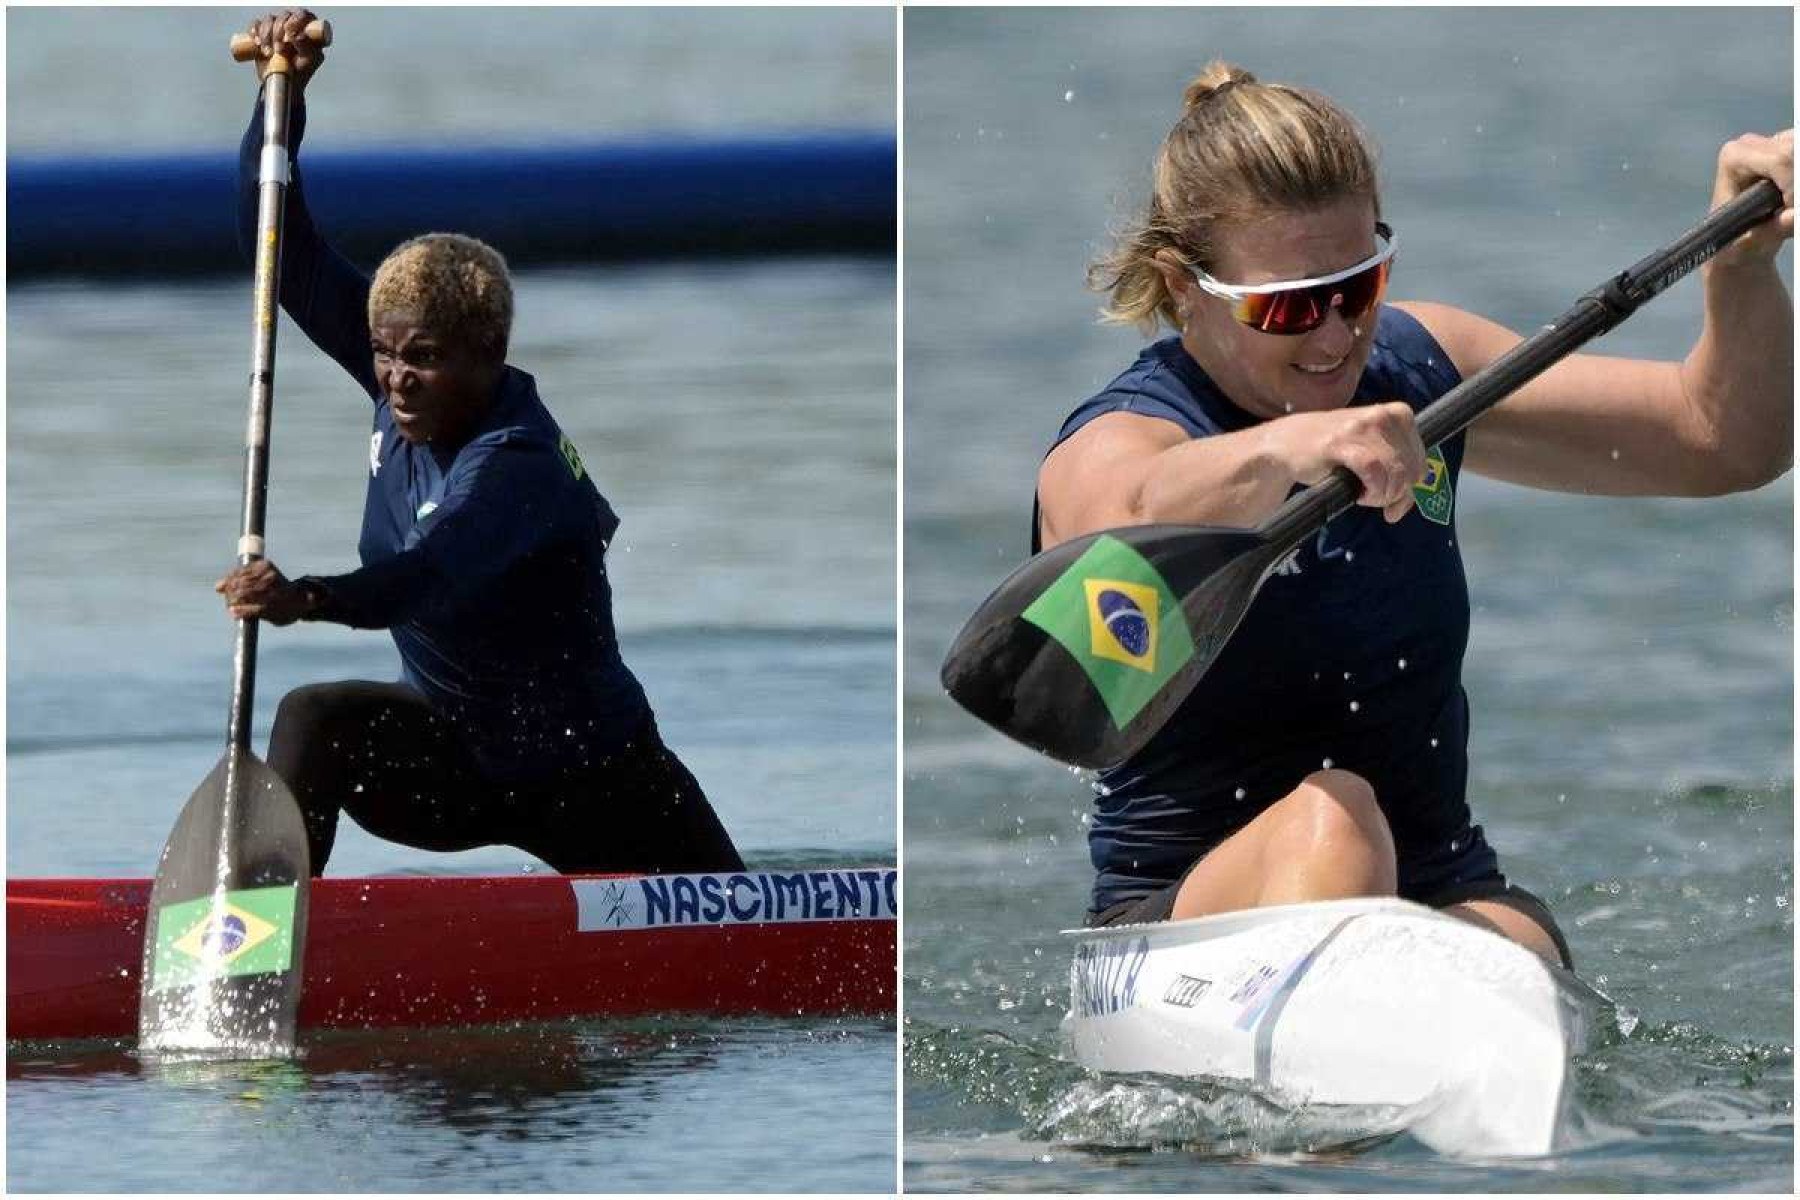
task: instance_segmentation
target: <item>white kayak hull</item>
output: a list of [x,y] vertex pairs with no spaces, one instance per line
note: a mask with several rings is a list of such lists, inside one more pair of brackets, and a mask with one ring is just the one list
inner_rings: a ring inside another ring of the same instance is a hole
[[1605,1000],[1578,980],[1503,937],[1412,903],[1388,897],[1269,907],[1191,920],[1068,932],[1076,944],[1071,974],[1071,1011],[1062,1023],[1068,1049],[1077,1063],[1097,1071],[1209,1077],[1243,1083],[1288,1105],[1402,1106],[1413,1134],[1440,1152],[1476,1156],[1536,1156],[1559,1150],[1570,1084],[1570,1057],[1586,1048]]

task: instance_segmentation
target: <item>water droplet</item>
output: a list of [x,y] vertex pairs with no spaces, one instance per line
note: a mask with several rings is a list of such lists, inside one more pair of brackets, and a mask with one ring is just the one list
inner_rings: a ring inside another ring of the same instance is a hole
[[1620,451],[1615,447],[1611,452],[1611,457],[1613,461],[1618,461],[1620,458]]
[[1235,790],[1235,798],[1240,801],[1246,798],[1247,792],[1245,788],[1240,787]]
[[1407,669],[1407,660],[1401,657],[1398,661],[1398,666],[1401,671]]
[[1322,765],[1324,769],[1330,769],[1334,766],[1332,758],[1326,757],[1328,758],[1323,759]]
[[1073,100],[1074,94],[1073,90],[1066,90],[1063,96],[1064,103],[1070,102]]
[[1349,702],[1349,709],[1352,713],[1359,711],[1360,706],[1358,702],[1353,700]]
[[1431,747],[1436,748],[1439,744],[1439,740],[1436,736],[1430,739],[1430,743]]

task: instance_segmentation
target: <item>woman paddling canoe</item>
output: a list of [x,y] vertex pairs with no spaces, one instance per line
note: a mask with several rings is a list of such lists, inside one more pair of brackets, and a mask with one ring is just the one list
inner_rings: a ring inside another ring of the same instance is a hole
[[1705,268],[1705,324],[1696,346],[1680,364],[1575,356],[1560,362],[1461,434],[1427,448],[1414,427],[1416,412],[1520,341],[1501,326],[1438,303],[1381,304],[1399,237],[1383,223],[1372,149],[1355,122],[1329,99],[1213,63],[1186,89],[1184,111],[1159,153],[1149,211],[1093,270],[1110,320],[1176,329],[1067,418],[1039,472],[1034,551],[1107,527],[1148,523],[1250,527],[1269,516],[1293,490],[1347,467],[1363,485],[1359,504],[1284,561],[1197,688],[1145,750],[1100,777],[1089,850],[1098,872],[1088,923],[1098,925],[1192,917],[1254,906],[1394,893],[1496,930],[1550,960],[1569,965],[1568,946],[1544,902],[1508,881],[1466,803],[1468,704],[1460,680],[1470,609],[1454,524],[1461,470],[1540,488],[1603,495],[1714,495],[1761,486],[1791,467],[1792,312],[1773,257],[1793,232],[1793,134],[1739,137],[1720,152],[1715,206],[1766,176],[1783,189],[1784,209]]
[[[287,199],[280,301],[311,341],[344,367],[375,403],[358,571],[289,580],[267,560],[236,568],[217,584],[231,614],[279,625],[310,619],[391,632],[403,662],[403,683],[346,681],[301,687],[282,699],[271,736],[268,763],[289,784],[306,818],[313,872],[321,872],[331,852],[340,810],[376,836],[438,852],[495,844],[515,845],[563,872],[740,870],[743,864],[695,779],[661,740],[645,693],[619,654],[604,555],[619,521],[538,396],[533,377],[505,362],[513,310],[511,280],[501,255],[472,237],[431,233],[401,245],[368,277],[325,244],[310,218],[297,165]],[[278,51],[293,65],[290,157],[296,157],[305,126],[304,88],[323,61],[323,50],[304,35],[312,12],[291,10],[258,19],[247,31],[259,49],[259,70]],[[261,105],[240,149],[240,227],[247,246],[254,241]]]

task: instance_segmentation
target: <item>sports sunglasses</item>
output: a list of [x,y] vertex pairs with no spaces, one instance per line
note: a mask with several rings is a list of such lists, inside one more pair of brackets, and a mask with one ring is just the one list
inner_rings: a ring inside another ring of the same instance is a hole
[[1347,320],[1362,316],[1381,300],[1397,249],[1397,239],[1388,225],[1379,222],[1376,227],[1377,250],[1371,257],[1344,270],[1319,278],[1251,285],[1233,285],[1220,282],[1197,268],[1189,268],[1201,290],[1231,302],[1231,315],[1242,324],[1275,335],[1290,336],[1306,333],[1320,326],[1334,307]]

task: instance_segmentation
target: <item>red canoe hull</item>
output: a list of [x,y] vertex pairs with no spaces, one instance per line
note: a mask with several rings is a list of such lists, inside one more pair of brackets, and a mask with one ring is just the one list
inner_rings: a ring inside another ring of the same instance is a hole
[[[300,1020],[302,1029],[425,1027],[670,1013],[722,1015],[892,1015],[895,1006],[896,948],[893,868],[711,876],[327,878],[313,881]],[[7,1038],[12,1039],[130,1038],[136,1034],[148,880],[44,879],[7,882]]]

